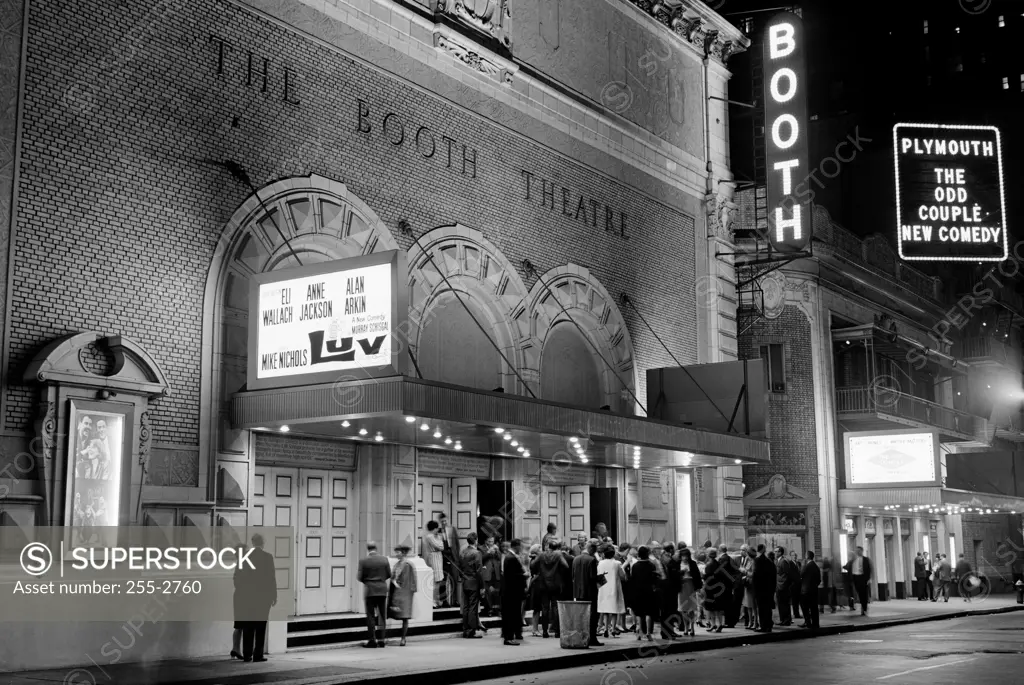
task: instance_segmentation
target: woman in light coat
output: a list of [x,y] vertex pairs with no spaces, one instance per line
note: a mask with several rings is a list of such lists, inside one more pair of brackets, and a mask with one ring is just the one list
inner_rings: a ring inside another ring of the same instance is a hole
[[606,582],[598,588],[598,604],[597,609],[601,616],[599,620],[598,633],[600,633],[602,620],[604,627],[604,637],[609,638],[610,630],[615,637],[621,634],[618,625],[618,619],[626,610],[625,597],[623,587],[625,580],[625,572],[621,563],[614,558],[616,551],[614,547],[609,545],[604,548],[604,559],[599,562],[597,570],[598,576],[603,576]]
[[427,523],[427,531],[423,538],[421,555],[424,560],[431,568],[434,574],[433,607],[438,608],[440,604],[440,588],[445,582],[443,562],[443,556],[444,544],[439,532],[439,524],[432,520]]

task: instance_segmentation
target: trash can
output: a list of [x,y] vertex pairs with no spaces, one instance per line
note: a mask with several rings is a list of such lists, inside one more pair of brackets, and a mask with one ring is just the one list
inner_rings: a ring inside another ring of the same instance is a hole
[[560,639],[560,646],[564,649],[588,649],[591,638],[590,631],[591,603],[587,601],[558,601],[558,608]]

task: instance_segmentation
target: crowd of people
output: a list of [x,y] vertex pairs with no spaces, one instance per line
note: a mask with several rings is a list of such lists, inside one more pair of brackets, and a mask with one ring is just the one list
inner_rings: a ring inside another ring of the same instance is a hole
[[[421,554],[434,572],[434,607],[460,606],[463,638],[476,639],[488,631],[479,618],[500,613],[504,645],[520,645],[526,629],[539,638],[560,637],[558,602],[572,600],[591,603],[589,643],[600,647],[599,638],[610,639],[628,635],[640,640],[674,640],[696,635],[698,627],[715,634],[736,627],[763,633],[802,619],[801,627],[816,631],[826,606],[836,613],[838,596],[829,559],[818,559],[812,550],[802,556],[781,546],[770,550],[762,543],[730,552],[726,545],[691,548],[686,542],[614,543],[604,524],[598,524],[591,536],[579,535],[574,542],[563,541],[552,523],[540,543],[529,545],[518,539],[500,542],[496,535],[468,533],[463,542],[443,517],[428,524]],[[859,599],[862,615],[867,615],[873,566],[859,546],[841,570],[850,610]],[[400,645],[404,645],[415,578],[403,568],[401,580],[391,580],[391,594],[405,595],[400,613],[388,606],[387,617],[404,619]],[[368,600],[369,647],[384,646],[376,630],[386,617],[383,600]],[[936,570],[946,598],[950,580],[971,574],[962,554],[956,570],[950,574],[948,562]],[[401,564],[409,550],[403,546],[395,551]],[[374,592],[386,593],[385,582]]]

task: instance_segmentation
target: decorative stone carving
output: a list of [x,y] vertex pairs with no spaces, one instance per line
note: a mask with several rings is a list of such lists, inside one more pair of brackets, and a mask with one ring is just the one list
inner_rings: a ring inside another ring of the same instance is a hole
[[713,235],[727,241],[732,239],[731,228],[735,212],[739,207],[725,195],[707,194],[705,198],[705,204],[709,237]]
[[143,412],[140,416],[139,449],[139,462],[144,465],[148,465],[152,439],[150,416],[150,412]]
[[511,18],[507,0],[439,0],[437,10],[454,19],[463,25],[485,34],[499,41],[505,47],[511,51]]
[[790,493],[788,484],[784,475],[780,474],[775,474],[770,480],[768,486],[768,499],[793,499],[794,495]]
[[786,276],[780,271],[773,271],[762,278],[760,285],[763,293],[764,315],[767,319],[774,319],[779,317],[783,312],[785,308],[786,300],[785,296],[787,284]]
[[42,455],[45,462],[51,462],[53,458],[56,438],[56,403],[52,401],[45,401],[40,404],[40,409],[39,418],[36,423],[36,434],[41,443],[42,449]]
[[673,32],[699,49],[707,56],[719,60],[725,64],[731,55],[746,49],[746,44],[741,40],[727,40],[718,29],[705,28],[712,16],[706,8],[690,7],[678,0],[628,0],[634,5],[661,23],[669,27]]
[[451,56],[475,70],[499,80],[504,84],[512,84],[512,74],[509,70],[481,55],[476,51],[457,41],[450,36],[439,33],[435,33],[435,47],[442,50]]

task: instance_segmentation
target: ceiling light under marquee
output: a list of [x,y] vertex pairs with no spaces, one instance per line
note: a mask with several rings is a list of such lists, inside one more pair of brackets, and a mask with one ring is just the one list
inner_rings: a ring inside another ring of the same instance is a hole
[[579,439],[575,436],[573,436],[569,438],[570,442],[575,443],[573,444],[578,443]]
[[366,428],[360,428],[358,432],[359,432],[360,435],[365,436],[368,432]]
[[504,428],[498,427],[497,427],[494,429],[496,433],[501,434],[505,432]]
[[528,449],[523,452],[523,456],[526,457],[530,457],[530,453]]
[[380,431],[378,431],[375,437],[375,441],[380,442],[384,440],[384,438]]
[[505,433],[503,437],[503,439],[507,441],[511,441],[512,440],[512,436],[511,433]]
[[350,427],[351,423],[347,420],[345,420],[341,422],[341,426],[345,428],[346,428]]
[[414,423],[416,420],[416,418],[412,416],[406,416],[405,419],[407,423]]
[[517,449],[518,452],[521,453],[525,451],[525,449],[524,447],[520,445]]
[[290,429],[289,426],[285,425],[280,427],[280,432],[289,432]]
[[461,442],[460,441],[456,441],[454,448],[456,450],[461,450],[462,448]]
[[442,437],[442,433],[440,432],[438,428],[436,428],[434,433],[433,434],[434,439],[438,439]]
[[445,444],[449,445],[452,443],[452,439],[450,437],[446,437],[444,441]]
[[512,440],[510,444],[511,444],[512,447],[518,447],[519,445],[518,441],[516,440]]

